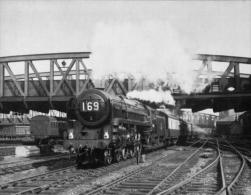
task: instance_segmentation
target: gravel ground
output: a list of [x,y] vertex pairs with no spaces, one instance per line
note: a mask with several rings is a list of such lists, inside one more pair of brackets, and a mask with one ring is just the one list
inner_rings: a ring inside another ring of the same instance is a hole
[[0,166],[6,166],[3,164],[8,163],[17,162],[24,161],[28,161],[26,160],[30,158],[25,157],[21,157],[9,156],[4,156],[2,160],[0,160]]
[[6,183],[6,182],[10,182],[16,180],[22,179],[28,176],[29,177],[35,176],[38,175],[45,173],[49,171],[56,170],[67,166],[72,163],[69,161],[59,160],[61,161],[54,162],[52,165],[48,166],[43,166],[35,167],[32,169],[21,171],[20,171],[13,173],[1,176],[0,177],[0,185]]
[[[75,187],[59,193],[61,195],[61,194],[68,195],[73,195],[83,193],[92,189],[95,187],[98,187],[115,180],[122,177],[123,176],[136,170],[140,167],[144,167],[149,165],[152,161],[154,161],[162,155],[175,154],[175,155],[182,151],[187,149],[185,149],[181,147],[172,147],[167,150],[159,151],[151,153],[147,155],[146,156],[146,160],[144,163],[140,163],[138,166],[136,163],[136,158],[135,160],[135,164],[133,164],[129,166],[102,176],[97,179],[90,180],[88,183],[84,183]],[[33,169],[22,171],[11,174],[0,176],[0,185],[15,180],[21,179],[28,176],[30,177],[42,174],[60,167],[64,167],[63,163],[65,162],[61,161],[58,161],[58,162],[49,167],[45,166],[41,166]]]
[[9,174],[2,176],[0,176],[0,182],[1,180],[0,185],[1,185],[7,182],[12,182],[10,181],[21,179],[28,176],[30,177],[38,175],[44,173],[48,171],[48,168],[44,166],[40,166],[42,167],[27,170],[19,172],[13,173],[14,174]]
[[[146,162],[144,163],[140,163],[138,166],[135,159],[135,164],[110,173],[99,178],[95,180],[90,181],[87,183],[79,185],[71,189],[64,191],[66,192],[61,192],[58,194],[63,195],[77,195],[83,193],[84,193],[95,187],[99,187],[104,185],[117,179],[120,178],[126,174],[133,172],[133,171],[138,169],[139,167],[143,167],[147,166],[152,162],[156,160],[161,155],[154,156],[153,158],[149,158],[149,155],[146,155]],[[164,151],[160,154],[164,155],[173,154],[177,152],[178,151],[183,151],[181,150],[177,150],[177,148],[175,152],[175,150],[170,150]]]
[[251,187],[246,187],[244,191],[243,192],[244,195],[250,195],[251,193]]
[[210,160],[212,160],[212,158],[199,158],[198,162],[192,167],[190,169],[190,173],[187,174],[184,179],[189,177],[193,175],[202,169],[207,165]]

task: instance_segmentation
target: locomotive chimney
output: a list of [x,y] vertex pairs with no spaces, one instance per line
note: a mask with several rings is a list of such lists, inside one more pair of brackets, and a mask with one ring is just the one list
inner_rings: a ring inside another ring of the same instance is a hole
[[133,78],[129,76],[127,77],[129,78],[124,79],[123,84],[124,85],[128,92],[132,90],[133,88]]

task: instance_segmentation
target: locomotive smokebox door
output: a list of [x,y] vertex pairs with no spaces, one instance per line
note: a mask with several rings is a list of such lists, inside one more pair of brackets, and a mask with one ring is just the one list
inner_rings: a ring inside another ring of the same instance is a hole
[[83,93],[78,99],[78,108],[75,110],[77,118],[87,126],[92,127],[101,125],[101,124],[107,120],[110,114],[110,104],[108,98],[102,92],[98,90],[93,89],[88,91],[88,93]]

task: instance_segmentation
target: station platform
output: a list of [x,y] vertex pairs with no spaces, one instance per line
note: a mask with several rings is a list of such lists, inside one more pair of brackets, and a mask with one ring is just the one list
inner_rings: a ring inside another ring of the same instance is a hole
[[36,146],[18,145],[14,145],[16,146],[0,146],[0,156],[2,159],[8,157],[12,156],[15,157],[27,157],[31,156],[40,155],[40,148],[39,148]]

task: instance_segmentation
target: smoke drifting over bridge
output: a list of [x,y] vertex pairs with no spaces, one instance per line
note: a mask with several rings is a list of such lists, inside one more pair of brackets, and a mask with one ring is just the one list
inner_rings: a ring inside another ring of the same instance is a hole
[[[157,21],[147,21],[139,24],[135,23],[101,23],[96,26],[95,33],[93,38],[92,51],[93,53],[91,57],[92,65],[94,72],[94,76],[99,77],[99,78],[108,74],[113,74],[119,77],[131,74],[137,79],[144,77],[155,82],[159,79],[169,83],[171,85],[176,84],[180,86],[185,92],[189,93],[193,90],[195,78],[195,75],[193,71],[193,62],[190,56],[186,53],[184,48],[180,41],[179,35],[169,23]],[[171,73],[173,80],[171,81],[168,77]]]

